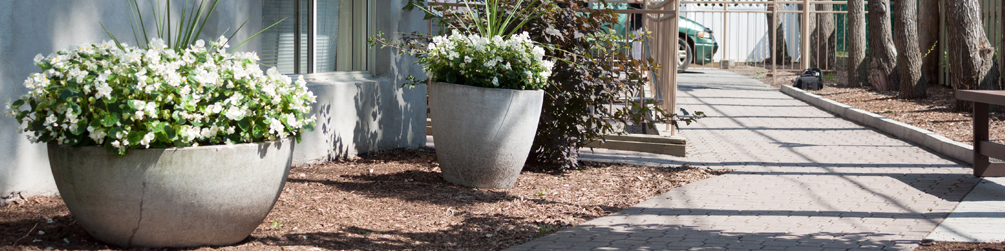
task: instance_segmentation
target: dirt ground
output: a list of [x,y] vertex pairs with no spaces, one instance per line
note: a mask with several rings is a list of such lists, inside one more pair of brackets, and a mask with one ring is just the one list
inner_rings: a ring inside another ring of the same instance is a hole
[[[973,117],[972,112],[956,112],[954,108],[955,104],[954,91],[950,88],[937,85],[927,85],[928,98],[907,100],[897,98],[898,92],[876,92],[870,87],[849,86],[845,84],[846,75],[844,71],[825,73],[825,85],[823,89],[810,92],[826,98],[854,107],[937,133],[955,141],[970,145],[973,143]],[[769,70],[759,67],[737,66],[735,72],[756,78],[777,88],[782,84],[791,85],[799,71],[778,71],[776,83],[772,84]],[[995,112],[990,115],[991,120],[989,129],[990,141],[1005,145],[1005,112]]]
[[[447,184],[440,176],[434,150],[421,148],[390,151],[358,159],[294,168],[275,207],[262,224],[244,242],[224,247],[204,247],[197,250],[313,250],[317,249],[362,250],[499,250],[618,211],[685,184],[728,172],[694,167],[652,167],[595,163],[583,163],[583,169],[565,173],[523,172],[514,188],[507,190],[480,190]],[[94,240],[76,223],[58,196],[39,196],[21,200],[0,209],[0,250],[75,249],[101,250],[118,248]]]

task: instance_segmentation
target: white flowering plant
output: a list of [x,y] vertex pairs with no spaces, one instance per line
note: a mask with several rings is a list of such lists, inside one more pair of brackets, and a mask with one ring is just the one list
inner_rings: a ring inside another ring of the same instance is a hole
[[544,59],[545,53],[543,48],[535,45],[526,32],[510,36],[507,40],[499,35],[484,37],[478,34],[471,34],[465,35],[455,31],[450,35],[432,37],[432,42],[423,50],[419,50],[420,56],[417,63],[422,65],[427,75],[434,81],[485,87],[513,89],[542,89],[548,82],[554,62]]
[[27,132],[29,141],[62,144],[72,146],[101,146],[122,156],[130,149],[176,147],[273,141],[293,137],[299,142],[302,130],[313,130],[315,117],[306,117],[316,99],[301,75],[295,82],[274,67],[262,72],[255,52],[227,54],[227,38],[221,37],[216,41],[207,43],[199,39],[185,49],[170,48],[162,39],[154,39],[144,48],[108,41],[96,44],[82,44],[44,56],[39,53],[33,61],[42,71],[32,74],[23,82],[30,92],[7,105],[7,111],[20,123],[19,132]]

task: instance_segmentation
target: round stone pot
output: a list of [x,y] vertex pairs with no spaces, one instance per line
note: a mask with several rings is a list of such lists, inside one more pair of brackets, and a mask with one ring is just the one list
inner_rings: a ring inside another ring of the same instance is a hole
[[432,83],[429,93],[430,113],[437,157],[443,177],[449,182],[460,185],[481,188],[497,188],[508,189],[514,185],[524,165],[533,142],[541,113],[544,91],[540,90],[520,90],[478,87],[445,83]]
[[100,147],[83,147],[77,148],[53,144],[48,144],[48,155],[53,175],[62,198],[77,222],[91,235],[101,241],[125,247],[191,247],[209,245],[215,246],[232,244],[243,240],[263,221],[280,195],[290,168],[294,144],[289,139],[281,142],[256,143],[159,149],[132,149],[124,156],[118,156]]

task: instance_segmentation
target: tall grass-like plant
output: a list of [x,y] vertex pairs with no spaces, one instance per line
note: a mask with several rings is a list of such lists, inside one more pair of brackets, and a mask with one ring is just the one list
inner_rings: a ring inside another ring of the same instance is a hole
[[[483,37],[489,37],[500,36],[504,38],[508,38],[522,28],[529,21],[543,14],[539,8],[544,3],[540,0],[532,0],[525,4],[525,0],[518,0],[512,5],[501,0],[484,0],[484,3],[471,4],[469,0],[462,0],[465,10],[452,10],[454,6],[440,5],[435,7],[427,6],[423,0],[412,0],[405,9],[419,8],[427,13],[427,18],[438,16],[453,20],[464,20],[460,22],[442,22],[446,26],[465,34],[477,34]],[[526,8],[507,9],[510,6],[526,6]],[[480,6],[482,8],[474,8]]]
[[[153,15],[153,23],[155,27],[152,34],[146,28],[145,18],[137,0],[128,0],[127,4],[131,11],[130,21],[133,35],[136,44],[142,46],[150,44],[153,40],[158,38],[163,40],[169,48],[176,50],[183,50],[194,44],[198,39],[209,18],[214,12],[220,0],[202,0],[190,4],[189,1],[181,1],[178,19],[173,22],[171,0],[152,2],[151,7]],[[266,30],[285,20],[284,18],[258,32],[242,41],[232,48],[230,52],[238,50],[246,43]],[[247,23],[251,19],[246,20],[226,38],[229,42]],[[101,24],[107,35],[122,49],[121,42]]]

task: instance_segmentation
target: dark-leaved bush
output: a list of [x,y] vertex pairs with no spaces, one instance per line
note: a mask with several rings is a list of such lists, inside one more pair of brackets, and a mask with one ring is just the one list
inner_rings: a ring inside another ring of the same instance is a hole
[[[532,150],[532,161],[551,163],[556,172],[578,167],[578,150],[590,142],[602,140],[604,135],[624,132],[618,125],[635,124],[650,124],[668,118],[674,124],[674,114],[669,114],[659,108],[653,100],[633,100],[626,97],[637,97],[649,80],[647,74],[654,64],[652,59],[635,60],[630,56],[632,41],[641,38],[626,34],[615,34],[607,29],[617,23],[619,14],[610,9],[598,9],[581,0],[558,1],[544,7],[543,14],[527,23],[524,29],[530,32],[532,40],[551,46],[547,53],[556,63],[546,91],[543,110]],[[628,102],[619,106],[608,106],[620,102]]]
[[[630,34],[616,34],[608,29],[618,23],[619,15],[613,9],[595,8],[591,6],[611,6],[603,0],[592,4],[582,0],[558,0],[554,1],[543,1],[537,6],[541,11],[534,15],[525,18],[531,18],[519,31],[528,31],[533,40],[546,49],[546,57],[555,62],[551,75],[545,88],[544,105],[529,161],[544,163],[548,165],[534,165],[552,171],[562,171],[577,168],[579,149],[594,141],[603,141],[604,135],[624,133],[624,125],[651,125],[657,122],[669,123],[676,127],[678,121],[689,123],[704,115],[700,112],[683,116],[661,110],[654,99],[636,99],[648,83],[650,70],[658,67],[652,59],[633,59],[629,54],[633,42],[643,39]],[[428,10],[425,18],[435,21],[443,33],[452,28],[464,27],[461,15],[452,15],[453,9],[426,5],[425,0],[410,0],[409,9],[416,7],[445,14],[440,15]],[[523,1],[505,1],[508,10],[527,8],[516,4],[534,4]],[[429,43],[412,40],[406,47],[413,48]],[[421,36],[412,36],[421,40]]]

